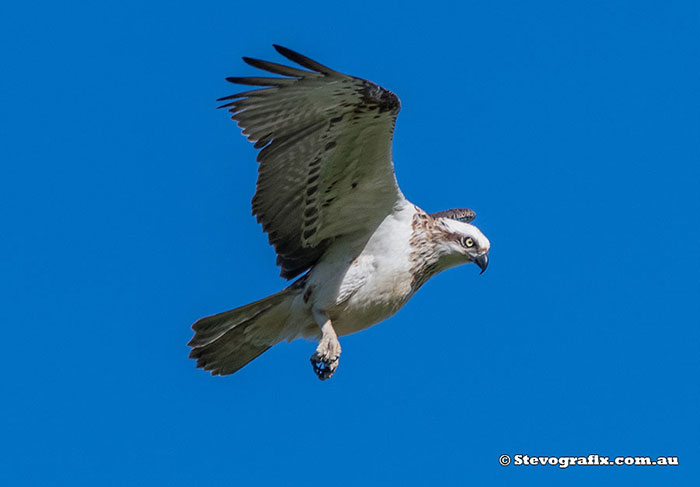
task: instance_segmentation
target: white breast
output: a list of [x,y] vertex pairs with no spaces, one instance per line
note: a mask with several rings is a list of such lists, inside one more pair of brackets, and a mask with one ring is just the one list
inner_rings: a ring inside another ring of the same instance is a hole
[[317,264],[309,278],[309,283],[313,286],[312,305],[324,310],[329,314],[338,335],[346,335],[369,327],[393,315],[411,297],[410,250],[409,243],[415,206],[407,202],[385,219],[366,243],[350,239],[345,242],[340,242]]

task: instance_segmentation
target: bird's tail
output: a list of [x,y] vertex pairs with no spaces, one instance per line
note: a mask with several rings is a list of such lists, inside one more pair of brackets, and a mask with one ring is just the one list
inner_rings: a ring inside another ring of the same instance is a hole
[[211,375],[223,375],[232,374],[260,355],[282,339],[282,334],[290,314],[292,302],[297,292],[290,287],[280,292],[244,306],[225,312],[200,319],[192,327],[195,333],[188,345],[192,348],[189,357],[197,360],[197,367],[211,371]]

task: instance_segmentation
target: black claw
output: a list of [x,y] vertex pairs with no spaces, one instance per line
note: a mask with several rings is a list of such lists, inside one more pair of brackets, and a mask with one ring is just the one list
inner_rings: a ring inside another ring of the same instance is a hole
[[312,357],[310,360],[314,371],[318,378],[322,381],[328,379],[333,375],[334,371],[330,367],[331,361],[325,360],[319,360]]

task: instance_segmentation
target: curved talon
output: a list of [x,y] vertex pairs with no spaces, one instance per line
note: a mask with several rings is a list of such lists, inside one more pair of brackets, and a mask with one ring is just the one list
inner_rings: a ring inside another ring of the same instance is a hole
[[314,353],[310,359],[313,369],[318,378],[323,381],[328,379],[332,377],[338,366],[339,361],[337,358],[333,360],[326,358],[322,358],[318,353]]

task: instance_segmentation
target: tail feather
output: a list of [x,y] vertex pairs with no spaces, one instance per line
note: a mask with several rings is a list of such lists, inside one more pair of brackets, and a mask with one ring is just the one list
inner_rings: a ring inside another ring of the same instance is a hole
[[290,312],[290,306],[294,291],[288,288],[281,292],[247,305],[222,313],[200,319],[192,327],[196,333],[188,345],[193,347],[189,357],[197,360],[197,367],[211,371],[212,375],[227,375],[235,372],[263,353],[280,340],[280,336]]
[[203,347],[195,348],[190,352],[190,358],[197,359],[197,367],[210,371],[212,375],[227,375],[235,372],[250,362],[269,349],[272,345],[256,345],[245,340],[245,334],[242,326],[233,329],[224,336],[222,340],[218,340],[211,344]]

